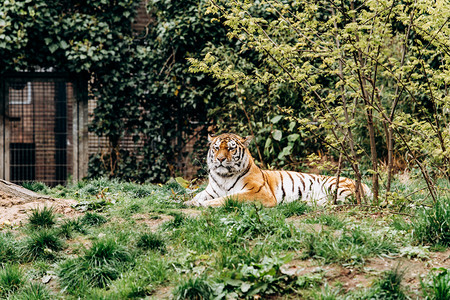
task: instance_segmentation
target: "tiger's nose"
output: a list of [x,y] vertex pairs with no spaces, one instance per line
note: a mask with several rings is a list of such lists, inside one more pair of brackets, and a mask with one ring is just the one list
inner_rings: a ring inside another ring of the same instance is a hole
[[226,158],[227,157],[217,157],[217,160],[222,163]]

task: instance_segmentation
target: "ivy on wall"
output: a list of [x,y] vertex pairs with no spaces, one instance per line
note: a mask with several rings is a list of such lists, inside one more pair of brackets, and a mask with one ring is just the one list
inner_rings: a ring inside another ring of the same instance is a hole
[[[199,1],[172,2],[168,1],[155,1],[149,4],[149,9],[155,20],[145,37],[136,37],[131,27],[139,1],[135,0],[99,0],[95,1],[67,0],[50,1],[44,0],[5,0],[0,10],[0,73],[47,68],[58,71],[89,75],[91,96],[97,98],[97,106],[90,129],[98,135],[107,137],[110,150],[108,156],[91,156],[89,167],[90,176],[104,175],[140,181],[153,181],[164,182],[179,167],[177,163],[185,153],[181,153],[187,137],[198,127],[206,122],[205,103],[216,97],[212,81],[203,75],[192,74],[188,70],[186,57],[196,55],[206,44],[217,39],[226,39],[224,30],[221,25],[213,24],[202,15]],[[132,136],[135,142],[141,141],[143,146],[138,153],[130,153],[120,148],[120,143],[125,135]],[[138,161],[135,155],[143,155],[143,161]]]

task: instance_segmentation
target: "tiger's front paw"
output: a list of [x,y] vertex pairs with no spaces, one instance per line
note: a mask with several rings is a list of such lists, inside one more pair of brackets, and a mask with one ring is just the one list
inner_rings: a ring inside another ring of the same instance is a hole
[[187,206],[194,206],[198,207],[202,205],[198,202],[199,201],[192,199],[194,200],[187,201],[183,203]]

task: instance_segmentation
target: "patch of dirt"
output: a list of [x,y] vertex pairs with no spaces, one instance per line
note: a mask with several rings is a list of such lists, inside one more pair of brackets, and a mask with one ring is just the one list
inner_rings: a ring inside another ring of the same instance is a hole
[[[169,215],[161,214],[135,214],[131,217],[138,223],[143,223],[147,225],[152,232],[155,232],[162,224],[166,222],[174,219],[174,217]],[[194,209],[180,209],[182,210],[178,210],[189,217],[198,217],[202,212],[202,211]]]
[[67,217],[74,217],[80,213],[71,206],[77,203],[77,201],[68,199],[56,199],[48,196],[44,196],[7,181],[0,180],[0,227],[3,225],[11,225],[11,226],[24,224],[31,210],[38,208],[48,207],[52,207],[56,213],[64,214]]
[[147,225],[152,232],[155,232],[163,223],[174,219],[174,217],[173,216],[163,215],[162,214],[156,215],[140,214],[136,214],[131,217],[138,223],[143,223]]
[[412,259],[404,257],[394,258],[374,258],[370,259],[361,267],[345,267],[337,264],[323,265],[319,265],[317,261],[309,260],[294,260],[282,266],[281,270],[284,274],[300,276],[305,276],[316,273],[321,273],[326,281],[333,285],[336,282],[340,282],[343,288],[348,291],[357,288],[366,288],[372,285],[375,280],[385,271],[392,270],[398,267],[400,272],[404,272],[402,284],[416,291],[420,288],[420,283],[419,278],[428,275],[432,268],[437,268],[441,267],[448,268],[450,265],[450,249],[444,252],[431,252],[429,259],[425,260],[416,259]]

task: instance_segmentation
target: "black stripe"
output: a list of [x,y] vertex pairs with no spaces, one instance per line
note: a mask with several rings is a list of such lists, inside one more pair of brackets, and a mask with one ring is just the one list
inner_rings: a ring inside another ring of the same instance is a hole
[[259,188],[255,193],[255,194],[260,192],[262,188],[265,184],[266,183],[262,184]]
[[222,184],[221,186],[210,172],[210,176],[211,178],[217,186],[222,187]]
[[284,185],[283,182],[284,184],[283,180],[284,182],[283,178],[282,173],[280,170],[279,172],[281,179],[281,183],[282,195],[282,199],[281,203],[283,202],[285,195]]
[[342,193],[346,191],[346,189],[344,188],[342,188],[341,191],[339,191],[338,195],[340,196]]
[[300,174],[299,172],[298,178],[300,179],[303,189],[304,191],[305,189],[305,183],[303,179],[303,175],[302,177]]
[[234,183],[227,191],[230,191],[233,187],[234,189],[234,187],[239,180],[249,172],[251,166],[250,162],[247,167],[244,171],[244,172],[240,174]]
[[300,199],[301,201],[302,197],[302,192],[300,186],[298,188],[298,199]]
[[218,193],[211,187],[213,186],[210,186],[212,190],[217,196],[218,197],[220,197]]
[[288,174],[290,179],[291,179],[292,185],[292,193],[294,193],[294,180],[292,176],[288,171],[287,174]]
[[208,195],[209,197],[210,195],[211,199],[215,199],[214,198],[209,192],[205,190],[205,191]]
[[[242,188],[243,189],[247,186],[248,182],[246,183],[245,184]],[[252,187],[252,189],[253,189],[253,188]]]

